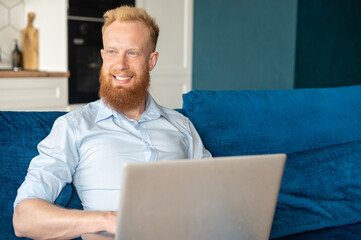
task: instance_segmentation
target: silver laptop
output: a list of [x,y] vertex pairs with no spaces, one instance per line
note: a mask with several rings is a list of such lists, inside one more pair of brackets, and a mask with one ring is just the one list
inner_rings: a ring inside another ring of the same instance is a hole
[[[272,154],[249,156],[229,157],[195,160],[181,160],[152,163],[142,163],[128,164],[124,166],[123,184],[118,219],[117,232],[115,236],[116,240],[144,239],[151,240],[217,240],[221,239],[234,240],[254,240],[269,239],[270,232],[286,159],[286,154]],[[114,236],[95,234],[88,234],[83,236],[84,239],[114,239]]]

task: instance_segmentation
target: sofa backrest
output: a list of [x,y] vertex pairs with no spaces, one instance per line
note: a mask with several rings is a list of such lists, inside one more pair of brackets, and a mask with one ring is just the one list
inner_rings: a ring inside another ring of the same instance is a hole
[[215,156],[243,155],[271,153],[288,153],[306,150],[354,141],[361,140],[361,86],[354,86],[350,87],[286,90],[222,91],[207,91],[193,90],[183,96],[183,110],[193,123],[198,131],[205,146]]

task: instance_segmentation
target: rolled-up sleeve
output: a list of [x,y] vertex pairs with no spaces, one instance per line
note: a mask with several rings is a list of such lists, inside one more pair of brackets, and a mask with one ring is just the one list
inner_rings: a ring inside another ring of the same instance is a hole
[[70,183],[78,162],[77,143],[75,136],[75,129],[71,119],[64,115],[56,120],[50,133],[44,140],[39,143],[38,148],[39,155],[31,160],[25,180],[18,190],[18,193],[14,203],[14,207],[23,200],[30,198],[37,198],[45,200],[52,203],[56,200],[62,189],[66,183]]

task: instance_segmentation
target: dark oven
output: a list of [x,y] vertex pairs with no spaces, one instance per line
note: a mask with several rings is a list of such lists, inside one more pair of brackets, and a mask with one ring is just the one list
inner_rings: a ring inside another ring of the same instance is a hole
[[135,6],[135,0],[68,0],[68,7],[68,68],[70,72],[69,83],[69,102],[70,104],[91,102],[98,99],[99,81],[99,75],[102,62],[100,52],[101,47],[102,49],[102,41],[101,28],[103,24],[102,16],[105,11],[121,5]]

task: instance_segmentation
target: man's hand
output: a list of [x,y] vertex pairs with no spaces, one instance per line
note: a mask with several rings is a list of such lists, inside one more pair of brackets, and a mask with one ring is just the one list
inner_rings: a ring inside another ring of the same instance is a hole
[[110,212],[105,212],[105,221],[103,222],[106,222],[104,228],[105,226],[105,231],[115,234],[116,232],[117,220],[118,212],[114,211],[108,211]]
[[13,217],[13,223],[16,236],[21,237],[27,237],[35,239],[69,239],[78,237],[85,233],[92,233],[102,231],[106,231],[115,234],[117,218],[117,212],[109,211],[94,211],[72,210],[61,208],[41,199],[25,199],[16,206]]

